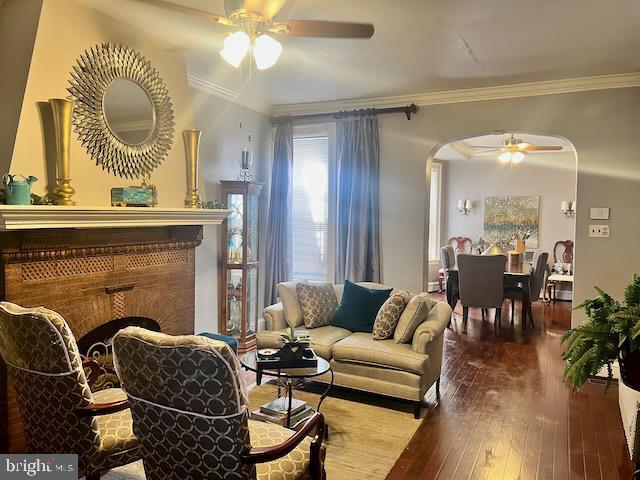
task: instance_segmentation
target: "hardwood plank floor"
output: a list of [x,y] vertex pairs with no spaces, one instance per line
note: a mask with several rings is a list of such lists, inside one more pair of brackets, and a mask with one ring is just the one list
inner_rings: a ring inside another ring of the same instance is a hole
[[452,329],[446,332],[445,353],[439,402],[432,388],[427,397],[429,406],[422,424],[388,476],[388,480],[439,479],[527,480],[531,479],[630,480],[634,467],[629,460],[617,403],[617,385],[612,385],[606,392],[603,384],[591,382],[576,394],[562,382],[561,336],[570,325],[570,303],[560,302],[551,305],[537,302],[534,306],[535,329],[524,337],[521,332],[519,307],[516,312],[515,325],[510,326],[510,308],[503,308],[501,336],[495,337],[492,321],[482,322],[479,309],[471,309],[467,335],[461,332],[461,312],[456,312]]

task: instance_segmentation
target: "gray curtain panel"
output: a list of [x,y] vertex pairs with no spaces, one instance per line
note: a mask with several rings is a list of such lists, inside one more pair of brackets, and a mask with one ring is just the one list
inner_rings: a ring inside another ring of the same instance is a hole
[[291,271],[291,220],[290,222],[293,158],[293,127],[291,121],[281,121],[276,126],[274,145],[274,155],[272,168],[270,200],[267,227],[267,235],[265,261],[265,305],[275,304],[277,300],[276,284],[289,280]]
[[335,271],[336,283],[343,283],[345,279],[356,282],[363,281],[380,282],[379,209],[379,135],[378,120],[376,114],[370,111],[364,111],[356,115],[337,119],[337,185],[336,266]]

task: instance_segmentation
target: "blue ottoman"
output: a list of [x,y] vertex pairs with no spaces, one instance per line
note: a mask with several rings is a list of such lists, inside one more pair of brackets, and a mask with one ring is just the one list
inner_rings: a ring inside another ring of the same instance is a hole
[[217,334],[205,332],[198,334],[198,335],[206,337],[215,340],[223,341],[229,345],[233,351],[237,354],[238,348],[238,342],[235,337]]

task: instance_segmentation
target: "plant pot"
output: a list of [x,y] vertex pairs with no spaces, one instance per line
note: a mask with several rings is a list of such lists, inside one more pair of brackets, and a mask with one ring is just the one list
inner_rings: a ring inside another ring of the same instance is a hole
[[280,359],[289,361],[293,360],[300,360],[303,358],[305,349],[309,347],[309,342],[287,342],[280,348],[279,353]]
[[621,376],[624,384],[640,392],[640,350],[630,351],[628,344],[624,344],[619,351],[618,358]]

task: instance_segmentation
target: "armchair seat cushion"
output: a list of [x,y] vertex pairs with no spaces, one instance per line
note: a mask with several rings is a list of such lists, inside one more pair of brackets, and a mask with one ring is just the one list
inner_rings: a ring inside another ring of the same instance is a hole
[[[122,411],[107,415],[102,415],[94,417],[97,423],[100,434],[99,458],[92,462],[92,468],[99,470],[112,468],[135,461],[139,458],[137,437],[133,434],[131,411],[127,409]],[[94,403],[108,403],[126,399],[126,394],[118,387],[93,392]]]
[[[256,465],[257,475],[258,480],[311,480],[310,465],[310,450],[311,438],[307,437],[287,455],[271,462]],[[249,420],[249,424],[250,440],[252,447],[267,447],[276,445],[288,439],[294,432],[281,426],[261,421]]]
[[553,274],[548,277],[548,281],[555,282],[568,282],[573,283],[573,275],[555,274]]
[[428,355],[416,352],[412,348],[411,344],[396,344],[393,339],[383,340],[374,340],[372,335],[368,333],[354,333],[334,344],[332,349],[333,358],[338,361],[351,362],[411,372],[421,376],[428,370],[430,362]]

